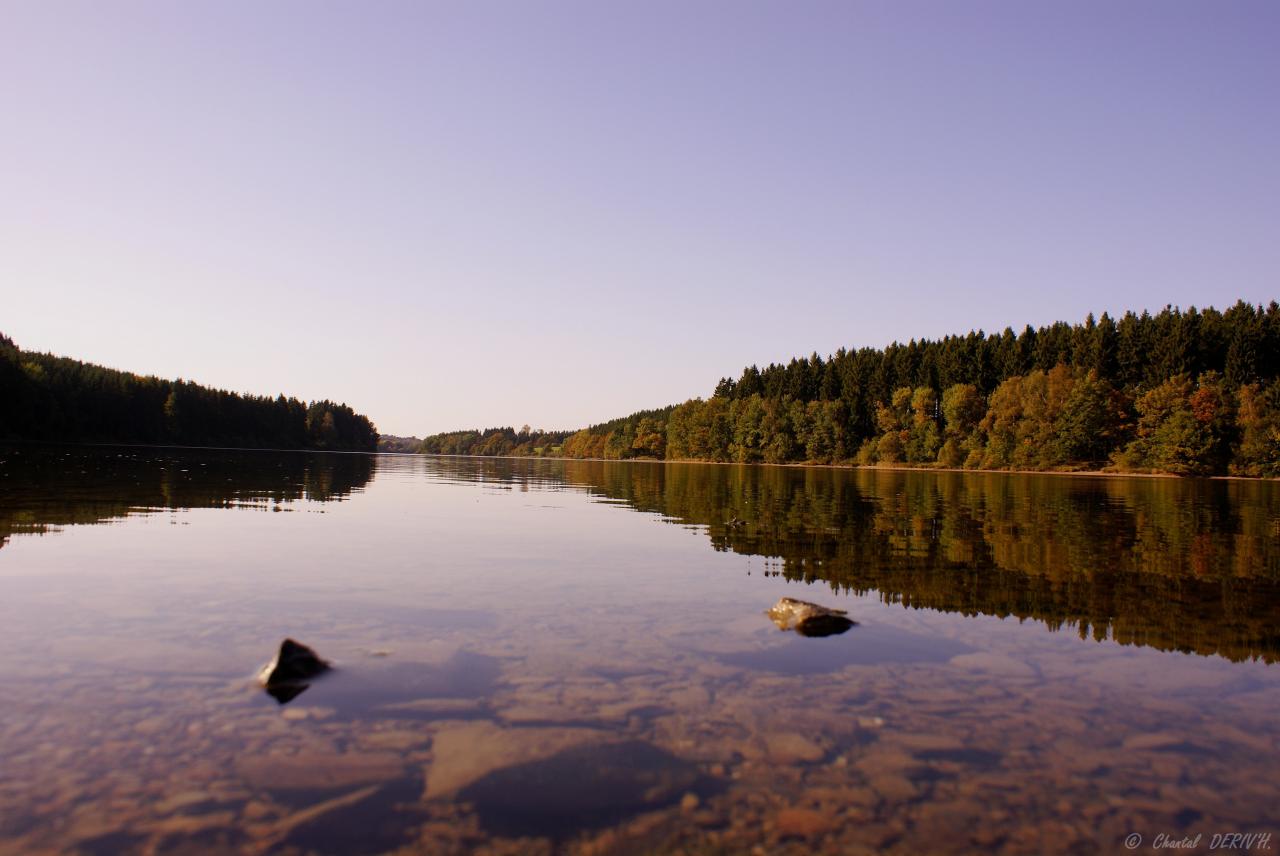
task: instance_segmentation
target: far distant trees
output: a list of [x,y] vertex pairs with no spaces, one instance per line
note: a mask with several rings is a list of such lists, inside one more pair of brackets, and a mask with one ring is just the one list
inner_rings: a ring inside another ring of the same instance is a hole
[[422,440],[414,451],[430,454],[534,457],[562,455],[562,445],[571,434],[567,432],[535,430],[526,425],[518,431],[509,427],[480,430],[462,431],[431,435]]
[[421,438],[415,437],[406,437],[383,434],[379,434],[377,448],[379,452],[402,453],[416,453],[420,449],[422,442]]

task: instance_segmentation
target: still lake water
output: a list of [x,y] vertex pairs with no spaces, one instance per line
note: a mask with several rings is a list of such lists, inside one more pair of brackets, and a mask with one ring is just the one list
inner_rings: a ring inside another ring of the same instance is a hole
[[[0,853],[763,853],[1126,852],[1125,837],[1137,832],[1147,853],[1158,837],[1237,832],[1280,835],[1280,486],[1272,483],[149,449],[0,447]],[[251,679],[286,635],[312,645],[337,668],[282,705]],[[777,629],[763,612],[784,595],[848,610],[856,625],[842,634],[813,639]]]

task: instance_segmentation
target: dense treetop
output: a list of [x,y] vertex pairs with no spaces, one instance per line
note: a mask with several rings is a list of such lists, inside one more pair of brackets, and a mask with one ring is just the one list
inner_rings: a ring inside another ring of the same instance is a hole
[[370,420],[346,405],[325,400],[307,404],[295,398],[253,396],[208,388],[186,381],[138,375],[64,357],[20,350],[7,336],[0,340],[0,440],[98,442],[318,449],[373,452],[379,436]]

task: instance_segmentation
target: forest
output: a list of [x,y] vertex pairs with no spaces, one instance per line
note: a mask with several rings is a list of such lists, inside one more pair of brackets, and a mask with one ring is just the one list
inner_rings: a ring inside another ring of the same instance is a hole
[[575,458],[687,460],[753,463],[820,463],[984,469],[1088,470],[1189,475],[1280,476],[1280,305],[1255,306],[1241,300],[1226,310],[1166,307],[1158,313],[1090,316],[1081,323],[957,335],[792,359],[788,363],[746,368],[737,379],[722,378],[711,397],[635,414],[574,432],[518,432],[509,428],[436,435],[424,439],[420,451],[439,454],[548,455]]
[[42,441],[158,444],[350,451],[375,451],[379,435],[370,420],[346,405],[324,400],[307,404],[295,398],[254,396],[213,389],[186,381],[138,375],[64,357],[21,350],[8,338],[0,335],[0,397],[6,403],[0,411],[0,441]]

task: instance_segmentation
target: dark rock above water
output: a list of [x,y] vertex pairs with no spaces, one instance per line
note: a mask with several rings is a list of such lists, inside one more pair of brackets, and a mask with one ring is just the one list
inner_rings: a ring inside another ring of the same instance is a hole
[[801,635],[814,637],[841,634],[856,624],[847,617],[847,611],[833,609],[812,603],[783,596],[766,614],[782,630],[793,630]]
[[283,704],[303,691],[309,681],[327,672],[332,667],[312,649],[290,638],[286,638],[282,643],[274,659],[263,668],[258,676],[258,680],[270,694]]

